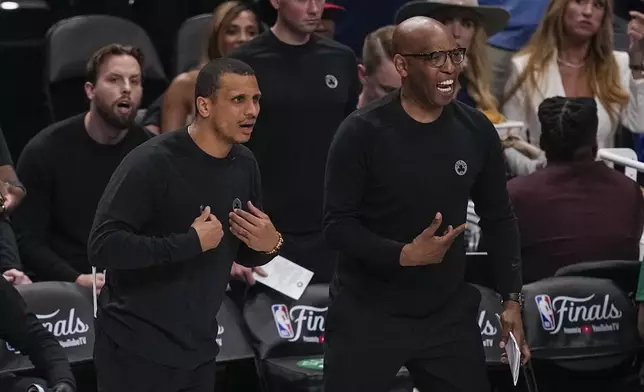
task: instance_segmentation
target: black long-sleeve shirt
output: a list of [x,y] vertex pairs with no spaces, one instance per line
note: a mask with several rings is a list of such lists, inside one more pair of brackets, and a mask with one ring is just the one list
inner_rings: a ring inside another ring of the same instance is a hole
[[91,269],[87,259],[87,240],[98,202],[113,172],[126,154],[150,137],[140,126],[133,127],[121,141],[114,145],[99,144],[90,137],[85,128],[84,121],[85,114],[81,114],[52,125],[39,133],[27,144],[20,157],[17,167],[18,176],[29,191],[20,206],[12,215],[24,266],[35,273],[38,280],[66,281],[73,282],[81,274],[88,274]]
[[502,150],[496,130],[483,114],[458,102],[446,106],[437,121],[425,124],[416,122],[402,108],[398,91],[352,114],[341,125],[331,146],[328,162],[325,190],[325,234],[330,245],[340,251],[338,266],[338,281],[340,288],[345,288],[390,312],[412,316],[423,316],[444,304],[463,282],[466,263],[463,236],[457,238],[440,264],[416,267],[402,267],[399,262],[402,248],[430,225],[436,213],[441,212],[444,222],[437,233],[442,233],[448,225],[457,226],[466,222],[468,197],[474,201],[482,230],[491,241],[489,252],[495,263],[498,288],[501,293],[519,292],[521,288],[520,254],[517,224],[507,192]]
[[262,171],[264,202],[267,212],[281,231],[290,234],[302,234],[322,231],[323,190],[326,161],[331,140],[339,125],[356,108],[360,87],[357,72],[357,60],[351,49],[337,42],[314,35],[307,43],[297,46],[287,44],[281,41],[269,30],[233,51],[229,56],[246,62],[254,69],[262,92],[261,109],[251,140],[246,144],[254,153]]
[[[191,369],[215,358],[218,352],[216,315],[222,301],[233,261],[246,266],[258,266],[270,261],[271,256],[251,250],[230,233],[228,214],[232,211],[234,199],[239,199],[245,207],[249,200],[261,209],[261,190],[259,169],[251,151],[240,145],[235,145],[226,159],[217,159],[207,154],[197,146],[185,129],[160,135],[132,151],[114,173],[99,204],[89,241],[90,262],[100,269],[107,269],[106,285],[101,294],[98,321],[108,336],[123,348],[154,362],[174,367]],[[223,225],[224,236],[217,248],[203,253],[197,233],[190,226],[200,213],[200,206],[208,206]]]
[[64,381],[75,386],[75,380],[65,353],[56,338],[47,330],[43,326],[33,313],[27,311],[27,307],[23,299],[13,286],[0,276],[0,334],[0,338],[8,343],[14,348],[27,355],[37,370],[45,375],[50,386]]

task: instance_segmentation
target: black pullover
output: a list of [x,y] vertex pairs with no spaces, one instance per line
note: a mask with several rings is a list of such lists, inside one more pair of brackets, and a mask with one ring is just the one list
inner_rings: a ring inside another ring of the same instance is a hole
[[436,235],[442,234],[448,225],[457,226],[466,222],[468,197],[474,201],[481,227],[489,241],[489,254],[494,262],[498,289],[502,294],[521,291],[519,232],[507,190],[502,148],[495,128],[482,113],[457,102],[447,105],[436,122],[424,124],[414,121],[402,108],[398,91],[355,112],[342,123],[331,146],[327,166],[325,192],[325,234],[330,245],[340,251],[335,289],[346,288],[385,311],[406,316],[423,317],[434,311],[447,301],[462,286],[466,266],[465,249],[462,234],[453,244],[440,264],[416,267],[403,267],[399,264],[401,249],[429,226],[437,212],[442,212],[443,222]]
[[[195,144],[185,128],[154,138],[133,150],[123,161],[112,177],[99,204],[89,241],[89,262],[106,271],[106,286],[101,293],[98,320],[99,327],[122,348],[155,363],[177,368],[192,369],[214,359],[219,350],[216,341],[218,326],[215,318],[222,302],[233,261],[249,267],[265,264],[273,257],[250,249],[230,233],[228,214],[232,211],[234,199],[239,199],[245,207],[249,200],[261,209],[261,190],[258,166],[251,152],[241,145],[235,145],[227,157],[220,159],[208,155]],[[200,206],[210,206],[212,212],[223,225],[224,235],[218,248],[202,253],[198,234],[190,226],[200,213]]]

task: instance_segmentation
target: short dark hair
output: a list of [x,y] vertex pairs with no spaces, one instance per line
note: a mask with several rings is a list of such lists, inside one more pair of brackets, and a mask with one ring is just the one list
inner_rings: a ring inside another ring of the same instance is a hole
[[213,97],[219,89],[221,76],[226,73],[230,73],[238,75],[251,76],[255,75],[255,71],[249,65],[242,61],[227,57],[222,57],[213,60],[203,67],[197,76],[195,90],[195,106],[198,97],[207,98]]
[[567,98],[559,96],[545,99],[539,106],[538,115],[541,125],[541,131],[540,144],[546,155],[547,161],[572,161],[580,148],[585,147],[597,148],[597,131],[598,125],[597,104],[593,98]]
[[137,47],[129,46],[118,44],[111,44],[101,48],[94,53],[87,64],[87,81],[93,84],[95,84],[97,80],[100,68],[109,58],[116,56],[124,56],[122,55],[130,56],[136,59],[142,71],[143,71],[145,59],[142,50]]

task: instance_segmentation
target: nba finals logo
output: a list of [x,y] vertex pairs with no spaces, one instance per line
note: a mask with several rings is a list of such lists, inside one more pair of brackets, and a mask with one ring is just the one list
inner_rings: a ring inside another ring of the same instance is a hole
[[536,295],[535,299],[540,315],[540,317],[543,329],[550,332],[556,330],[557,323],[556,321],[555,314],[550,297],[547,295]]
[[282,304],[272,304],[272,310],[278,333],[281,338],[288,339],[292,339],[294,336],[294,331],[291,322],[290,318],[289,311],[286,305]]

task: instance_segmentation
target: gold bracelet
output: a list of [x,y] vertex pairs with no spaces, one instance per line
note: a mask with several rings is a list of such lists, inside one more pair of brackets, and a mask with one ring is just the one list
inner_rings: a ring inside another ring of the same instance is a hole
[[264,252],[268,255],[272,255],[277,253],[281,248],[283,244],[283,238],[281,233],[279,232],[277,232],[278,236],[278,242],[274,248],[269,252]]

